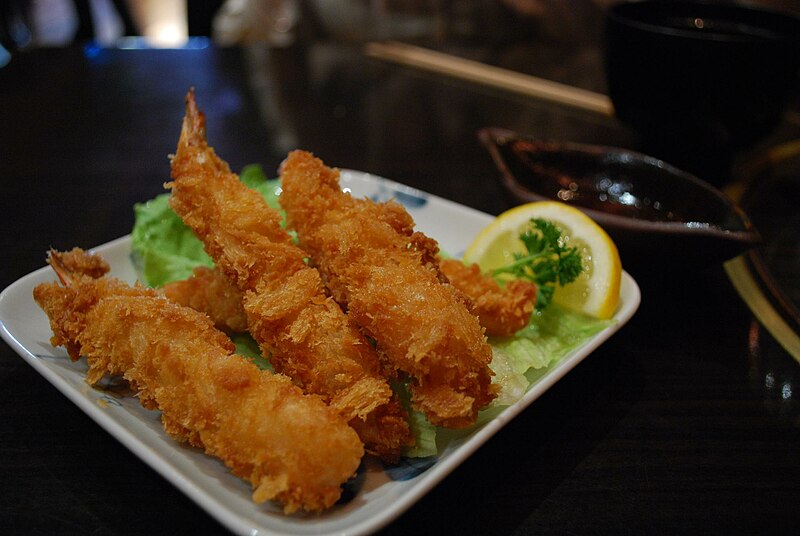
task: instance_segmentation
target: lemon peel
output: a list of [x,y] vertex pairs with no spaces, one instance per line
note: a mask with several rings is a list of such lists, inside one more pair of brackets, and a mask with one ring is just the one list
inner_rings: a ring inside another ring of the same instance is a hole
[[468,263],[477,263],[485,273],[507,265],[515,260],[514,253],[525,253],[525,246],[518,237],[534,217],[550,221],[558,227],[568,245],[577,247],[583,260],[584,270],[574,282],[556,289],[552,301],[571,311],[602,319],[611,318],[615,312],[619,302],[622,268],[618,250],[613,241],[599,225],[581,211],[569,205],[554,201],[541,201],[520,205],[501,214],[479,233],[465,252],[464,261]]

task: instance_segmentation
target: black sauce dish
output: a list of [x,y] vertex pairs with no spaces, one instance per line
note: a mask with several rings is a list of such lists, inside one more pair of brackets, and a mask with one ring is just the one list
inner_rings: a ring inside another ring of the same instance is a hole
[[754,144],[772,132],[779,123],[798,86],[800,67],[800,17],[793,14],[737,2],[659,1],[638,1],[613,4],[606,12],[605,45],[605,67],[609,95],[617,117],[640,133],[644,152],[663,159],[716,185],[730,181],[730,166],[735,153]]
[[538,140],[500,128],[486,128],[478,131],[478,137],[489,152],[498,168],[500,181],[514,203],[554,200],[573,205],[591,217],[606,230],[618,246],[624,267],[637,275],[650,275],[646,271],[705,268],[734,257],[759,243],[760,236],[744,213],[724,194],[707,183],[656,158],[620,148]]

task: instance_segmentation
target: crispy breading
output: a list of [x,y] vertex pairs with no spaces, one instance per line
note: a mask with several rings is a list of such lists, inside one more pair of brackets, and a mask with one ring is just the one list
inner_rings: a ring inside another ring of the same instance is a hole
[[100,278],[110,271],[110,265],[99,255],[93,255],[78,247],[74,247],[72,250],[64,252],[58,252],[51,250],[49,258],[49,262],[56,261],[59,266],[59,271],[62,275],[85,276],[92,278]]
[[243,293],[243,302],[250,332],[277,371],[285,373],[307,392],[319,394],[358,430],[368,450],[388,461],[397,461],[404,447],[413,443],[405,412],[386,380],[375,350],[334,300],[327,296],[319,273],[305,263],[306,253],[292,243],[290,236],[280,225],[281,216],[256,192],[246,187],[206,142],[204,120],[191,91],[187,97],[186,112],[176,154],[172,159],[171,206],[203,242],[214,262]]
[[440,259],[439,264],[441,272],[448,278],[449,282],[463,293],[471,302],[471,311],[478,316],[481,324],[490,336],[507,337],[526,326],[529,322],[536,303],[537,287],[531,282],[520,280],[511,280],[503,288],[490,276],[484,275],[476,264],[466,265],[457,259]]
[[161,288],[162,292],[170,299],[176,302],[207,314],[212,320],[217,328],[230,333],[241,333],[247,331],[247,319],[242,302],[243,294],[219,269],[201,266],[194,269],[192,275],[187,279],[168,283]]
[[363,454],[363,445],[355,432],[318,397],[305,395],[285,377],[264,371],[245,358],[232,354],[233,344],[205,315],[166,299],[154,291],[109,278],[97,279],[78,273],[70,275],[68,288],[52,282],[36,286],[33,297],[50,318],[55,344],[69,344],[74,357],[85,355],[89,368],[87,382],[94,384],[105,375],[122,375],[136,392],[143,407],[160,410],[164,429],[178,441],[185,441],[221,459],[232,472],[252,483],[254,501],[277,500],[288,514],[298,509],[320,511],[333,505],[341,495],[341,485],[356,472]]
[[412,376],[412,400],[415,407],[424,412],[433,424],[450,427],[465,427],[475,422],[477,412],[495,397],[489,365],[493,354],[476,317],[468,311],[465,298],[441,276],[435,256],[438,247],[432,239],[413,231],[414,221],[402,206],[395,202],[377,203],[367,199],[357,199],[341,191],[338,171],[327,167],[310,153],[293,150],[281,166],[282,193],[279,199],[287,214],[289,226],[296,230],[301,247],[308,252],[333,296],[348,310],[348,314],[374,339],[391,366]]

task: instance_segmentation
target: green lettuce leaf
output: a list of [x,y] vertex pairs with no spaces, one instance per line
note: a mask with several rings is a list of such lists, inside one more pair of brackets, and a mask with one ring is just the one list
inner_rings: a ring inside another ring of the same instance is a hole
[[595,335],[613,323],[613,320],[601,320],[577,314],[551,303],[545,310],[535,312],[527,326],[510,338],[490,338],[494,356],[491,365],[496,375],[494,380],[501,385],[501,394],[494,403],[504,405],[512,403],[520,398],[533,382],[541,376],[535,372],[546,369],[585,343]]
[[231,339],[236,348],[235,353],[241,356],[251,359],[259,368],[273,372],[274,369],[268,359],[262,355],[261,351],[258,344],[249,333],[236,333],[231,335]]
[[152,200],[134,205],[135,222],[131,235],[133,262],[143,282],[152,287],[159,287],[169,282],[188,278],[195,267],[202,265],[213,267],[213,263],[203,249],[203,244],[172,210],[168,204],[169,194],[162,194]]
[[[188,278],[196,266],[213,266],[213,262],[203,249],[203,244],[172,210],[169,206],[169,194],[164,193],[149,201],[134,205],[135,223],[131,234],[132,248],[132,259],[142,281],[152,287],[160,287],[169,282]],[[243,169],[240,178],[244,184],[260,193],[271,207],[279,208],[278,199],[280,188],[278,179],[269,180],[260,165],[250,165]]]
[[430,456],[434,456],[438,454],[437,441],[437,427],[431,424],[423,413],[415,410],[411,407],[411,397],[410,392],[406,383],[397,382],[393,382],[392,387],[409,416],[409,427],[415,439],[415,445],[405,450],[403,454],[407,457],[417,457],[421,458]]
[[279,203],[280,187],[280,183],[278,179],[269,179],[260,165],[249,165],[242,169],[240,176],[240,180],[247,186],[259,192],[264,198],[269,205],[277,210],[281,210]]

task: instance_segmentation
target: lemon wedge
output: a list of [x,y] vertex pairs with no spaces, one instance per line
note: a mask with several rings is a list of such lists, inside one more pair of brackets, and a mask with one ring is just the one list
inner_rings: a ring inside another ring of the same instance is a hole
[[602,319],[607,319],[613,316],[618,306],[622,271],[621,262],[616,245],[601,227],[577,208],[555,201],[540,201],[518,206],[501,214],[478,234],[465,253],[464,262],[477,263],[484,272],[505,266],[513,262],[515,253],[525,253],[526,249],[519,236],[533,217],[548,220],[558,227],[569,246],[576,246],[582,257],[584,270],[576,280],[566,286],[556,288],[552,301],[572,311]]

